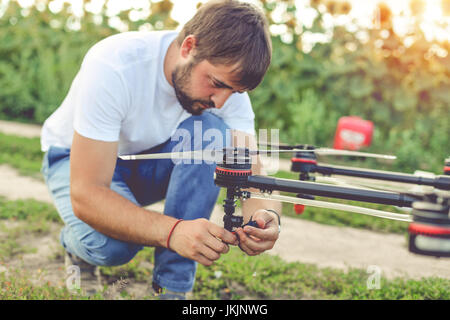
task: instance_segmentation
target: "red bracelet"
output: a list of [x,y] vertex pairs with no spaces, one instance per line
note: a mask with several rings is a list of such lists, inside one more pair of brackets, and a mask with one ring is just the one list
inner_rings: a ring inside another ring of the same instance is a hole
[[178,224],[179,223],[182,221],[183,221],[183,219],[179,219],[173,226],[170,231],[167,239],[167,249],[170,249],[169,244],[171,236],[175,228]]

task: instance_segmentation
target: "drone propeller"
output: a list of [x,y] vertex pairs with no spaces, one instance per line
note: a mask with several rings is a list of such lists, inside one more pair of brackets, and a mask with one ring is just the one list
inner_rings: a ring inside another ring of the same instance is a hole
[[375,185],[370,181],[366,181],[369,179],[360,179],[363,181],[345,179],[325,176],[318,176],[314,178],[314,182],[332,184],[345,187],[350,187],[371,190],[376,190],[396,192],[402,192],[403,189],[396,188],[392,188],[380,185]]
[[370,153],[330,149],[326,148],[310,149],[307,148],[301,149],[280,146],[280,149],[260,150],[250,150],[242,148],[209,149],[192,151],[161,153],[142,154],[126,155],[120,155],[119,158],[123,160],[171,159],[188,160],[196,160],[220,163],[225,159],[237,159],[255,155],[266,155],[284,153],[309,152],[321,155],[344,155],[364,157],[368,157],[393,160],[396,156],[375,154]]
[[177,152],[163,153],[137,154],[131,155],[120,155],[119,158],[123,160],[155,160],[172,159],[193,160],[216,161],[223,157],[223,153],[217,154],[215,153],[219,150],[198,150],[196,151]]
[[413,218],[409,215],[405,214],[400,214],[379,210],[356,206],[332,202],[323,201],[306,199],[287,196],[270,194],[264,193],[256,193],[252,192],[250,198],[271,200],[304,205],[335,210],[357,213],[383,218],[400,221],[411,222]]
[[375,158],[389,160],[395,160],[397,156],[389,155],[378,154],[363,152],[352,151],[346,150],[341,150],[326,148],[319,148],[321,149],[317,149],[316,153],[319,155],[323,155],[325,156],[330,155],[334,155],[351,156],[356,157]]
[[261,143],[258,145],[274,148],[281,150],[296,152],[308,152],[313,153],[320,156],[336,155],[337,156],[351,156],[356,157],[375,158],[387,160],[395,160],[397,156],[371,153],[355,151],[345,150],[341,150],[329,148],[317,148],[311,145],[296,145],[276,144],[278,145],[262,144]]
[[220,163],[225,159],[238,159],[244,160],[244,159],[254,155],[263,155],[283,153],[292,153],[300,150],[287,150],[283,149],[277,150],[250,150],[243,148],[225,148],[223,149],[209,149],[190,151],[179,152],[159,153],[142,154],[120,155],[119,158],[123,160],[147,160],[151,159],[156,160],[166,159],[195,160],[200,160]]

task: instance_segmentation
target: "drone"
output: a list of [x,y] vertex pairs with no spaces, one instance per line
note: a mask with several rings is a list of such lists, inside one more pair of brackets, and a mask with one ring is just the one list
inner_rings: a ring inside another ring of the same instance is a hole
[[[318,173],[327,176],[335,175],[342,176],[347,176],[368,179],[381,180],[393,182],[428,186],[444,190],[450,190],[450,186],[448,182],[448,178],[444,176],[440,176],[433,178],[395,172],[364,169],[339,166],[325,165],[318,164],[317,159],[317,155],[325,154],[320,148],[318,153],[313,145],[297,145],[291,146],[282,144],[279,148],[283,150],[291,150],[296,153],[291,159],[291,171],[300,173],[299,180],[315,181],[315,177],[310,176],[311,173]],[[394,160],[395,156],[373,154],[340,150],[334,150],[335,154],[346,155],[346,154],[356,156],[361,155],[365,157],[370,157]],[[444,175],[450,175],[450,158],[445,160],[444,171]]]
[[[291,171],[299,174],[299,180],[304,181],[318,181],[332,183],[342,185],[355,185],[363,188],[387,190],[404,193],[405,185],[398,187],[398,184],[404,184],[418,186],[424,186],[431,190],[434,188],[442,190],[450,190],[450,186],[448,181],[448,177],[431,175],[427,176],[416,175],[390,171],[385,171],[330,165],[325,165],[317,163],[317,155],[322,155],[323,151],[320,148],[318,153],[313,145],[278,145],[277,147],[283,150],[290,150],[295,151],[295,155],[291,159]],[[369,157],[392,160],[396,157],[391,156],[348,151],[344,150],[330,150],[337,155],[347,155]],[[450,175],[450,158],[445,160],[444,171],[444,175]],[[299,214],[303,213],[304,207],[296,207],[296,212]],[[296,196],[313,199],[313,197],[303,194],[299,194]],[[348,184],[346,177],[357,178]],[[381,183],[386,182],[392,183],[389,186]],[[339,180],[335,178],[329,178],[327,177],[338,176]],[[319,178],[314,173],[322,174]],[[391,186],[396,183],[397,187]]]
[[[183,152],[128,155],[118,156],[124,160],[159,159],[196,159],[216,164],[214,179],[216,185],[226,189],[226,196],[223,202],[224,214],[224,228],[232,232],[243,225],[243,217],[235,214],[237,200],[256,199],[263,199],[351,212],[400,221],[409,223],[408,234],[408,248],[411,253],[437,257],[450,257],[450,158],[445,160],[444,175],[431,179],[393,172],[366,171],[361,169],[318,166],[315,158],[316,154],[358,156],[388,159],[393,160],[394,156],[371,154],[353,151],[321,148],[305,145],[295,146],[277,146],[278,150],[251,150],[247,148],[227,147],[220,149],[202,150]],[[425,192],[399,192],[376,190],[368,188],[341,186],[317,182],[309,175],[314,172],[330,174],[352,175],[367,178],[427,185],[433,189]],[[274,153],[294,153],[292,160],[292,170],[300,173],[300,180],[276,178],[262,175],[253,175],[251,169],[253,155],[265,155]],[[411,209],[411,214],[402,214],[338,203],[314,200],[315,196],[389,205]],[[296,195],[294,196],[273,194],[273,190]],[[250,193],[249,187],[260,191]]]

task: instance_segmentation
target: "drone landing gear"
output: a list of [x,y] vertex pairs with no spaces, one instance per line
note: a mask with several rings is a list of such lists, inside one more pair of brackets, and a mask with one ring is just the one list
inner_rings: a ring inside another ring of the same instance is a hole
[[238,228],[242,226],[243,222],[243,217],[241,216],[234,216],[236,204],[236,190],[232,188],[228,188],[227,191],[227,196],[225,200],[223,205],[225,214],[223,218],[224,224],[224,228],[229,231],[233,231],[236,228]]
[[[251,174],[251,161],[248,149],[234,148],[226,148],[224,154],[223,163],[217,164],[215,174],[215,184],[227,188],[227,194],[223,204],[225,215],[223,219],[224,223],[224,228],[229,231],[233,232],[236,228],[243,227],[243,217],[234,215],[236,204],[236,198],[246,198],[245,194],[241,189],[247,187],[248,178]],[[248,224],[253,224],[251,220]]]

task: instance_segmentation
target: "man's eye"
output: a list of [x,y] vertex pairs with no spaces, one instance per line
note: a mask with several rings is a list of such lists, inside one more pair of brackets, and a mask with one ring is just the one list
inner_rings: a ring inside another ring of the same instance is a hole
[[[213,87],[220,89],[233,89],[228,86],[221,83],[217,82],[213,80],[214,81],[211,81]],[[243,93],[246,91],[233,90],[232,93]]]
[[223,88],[225,87],[221,84],[216,82],[213,82],[213,86],[217,88]]

